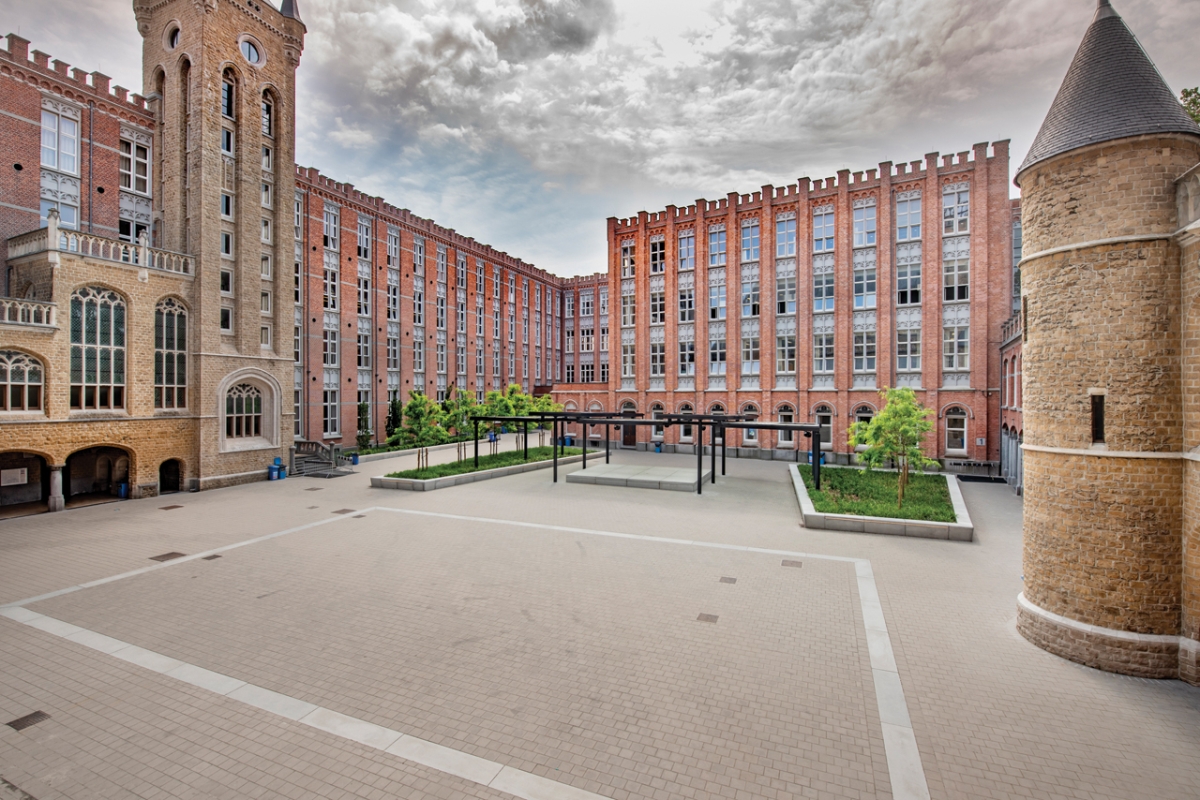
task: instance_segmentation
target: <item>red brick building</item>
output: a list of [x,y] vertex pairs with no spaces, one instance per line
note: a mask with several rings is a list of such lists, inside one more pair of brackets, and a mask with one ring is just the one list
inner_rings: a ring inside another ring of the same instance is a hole
[[[606,287],[614,321],[607,326],[612,366],[606,386],[580,383],[556,386],[555,399],[582,409],[598,403],[614,411],[749,414],[765,419],[818,422],[825,428],[826,448],[837,462],[849,461],[848,426],[877,412],[883,386],[910,386],[936,412],[937,428],[929,452],[956,470],[993,470],[1000,459],[1001,365],[998,355],[1004,324],[1013,311],[1013,232],[1020,206],[1010,199],[1007,140],[952,155],[931,154],[912,164],[881,163],[878,168],[753,192],[608,221],[609,259]],[[736,433],[743,455],[786,456],[797,444],[773,432]],[[643,430],[641,447],[660,437],[666,448],[689,443],[685,429]],[[568,315],[564,335],[571,336],[572,319]]]

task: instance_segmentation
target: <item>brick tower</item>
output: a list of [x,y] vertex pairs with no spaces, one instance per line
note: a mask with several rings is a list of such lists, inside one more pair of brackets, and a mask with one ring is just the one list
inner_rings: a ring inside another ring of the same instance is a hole
[[1025,474],[1024,591],[1018,600],[1018,629],[1028,640],[1058,655],[1101,669],[1146,677],[1179,677],[1197,683],[1196,654],[1200,607],[1200,507],[1200,408],[1195,379],[1200,376],[1200,327],[1194,310],[1200,286],[1197,264],[1195,184],[1200,153],[1200,127],[1187,115],[1128,27],[1106,0],[1099,0],[1097,12],[1016,180],[1022,191],[1023,258]]
[[[247,473],[259,474],[272,457],[286,455],[293,431],[292,298],[293,247],[295,74],[306,33],[294,0],[285,0],[278,10],[264,0],[166,0],[133,0],[143,47],[144,86],[156,114],[154,239],[160,247],[194,255],[196,267],[193,303],[194,395],[200,416],[199,472],[204,489],[239,481]],[[252,436],[235,426],[254,425]]]

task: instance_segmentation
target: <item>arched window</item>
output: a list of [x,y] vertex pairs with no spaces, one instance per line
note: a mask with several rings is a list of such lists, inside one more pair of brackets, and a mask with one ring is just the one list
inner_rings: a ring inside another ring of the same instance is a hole
[[[723,416],[725,413],[724,405],[717,403],[710,408],[710,414],[714,416]],[[718,429],[713,429],[713,443],[723,443],[723,433],[718,433]]]
[[946,450],[947,454],[965,455],[967,448],[966,442],[967,414],[961,407],[951,406],[945,413],[945,420]]
[[[743,437],[743,444],[748,445],[757,445],[758,441],[758,429],[749,428],[747,429],[742,429]],[[759,415],[759,409],[752,404],[747,404],[741,408],[741,415],[748,417],[748,421],[752,421],[757,419]]]
[[42,363],[36,359],[19,351],[0,351],[0,411],[36,411],[42,409],[43,386],[44,382]]
[[275,106],[272,96],[270,92],[264,92],[261,99],[261,131],[264,136],[269,137],[273,137],[275,128]]
[[1018,355],[1014,360],[1014,401],[1013,405],[1018,409],[1022,407],[1023,398],[1022,395],[1021,372],[1022,364],[1022,357]]
[[1007,358],[1003,360],[1001,391],[1001,406],[1006,408],[1011,398],[1011,392],[1009,387],[1010,369],[1010,362]]
[[157,305],[155,317],[155,408],[186,408],[187,360],[186,352],[187,342],[186,330],[187,314],[181,303],[172,298],[166,298]]
[[855,409],[855,422],[860,422],[869,423],[873,418],[875,414],[874,409],[869,406],[864,404]]
[[[680,430],[680,441],[690,443],[693,438],[693,426],[690,424],[682,424]],[[689,415],[694,414],[693,407],[689,404],[685,403],[679,407],[679,414]]]
[[125,369],[126,304],[124,300],[113,291],[97,287],[85,287],[74,292],[71,299],[71,385],[70,396],[72,409],[124,409]]
[[[656,402],[651,405],[651,419],[661,419],[664,412],[664,408],[661,404]],[[656,439],[663,438],[665,428],[661,425],[654,425],[652,428],[652,437]]]
[[[779,423],[790,424],[795,422],[795,413],[793,407],[789,405],[784,405],[779,407],[777,415]],[[794,432],[790,430],[780,430],[778,437],[778,446],[783,447],[791,447],[794,442]]]
[[814,412],[815,422],[820,428],[821,449],[826,450],[832,450],[832,420],[833,412],[830,406],[823,404],[817,407]]
[[230,69],[226,69],[223,74],[221,87],[220,108],[222,115],[231,119],[236,119],[236,78],[234,72]]
[[262,436],[262,417],[263,395],[260,389],[248,383],[242,383],[231,388],[226,395],[226,438],[249,438]]

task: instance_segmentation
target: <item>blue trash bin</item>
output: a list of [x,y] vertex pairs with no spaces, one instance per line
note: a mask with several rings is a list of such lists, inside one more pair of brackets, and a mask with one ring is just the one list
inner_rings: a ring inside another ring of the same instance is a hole
[[353,453],[351,456],[351,461],[352,465],[359,465],[359,457],[358,453]]
[[274,481],[279,479],[279,467],[273,464],[268,466],[268,480]]
[[287,468],[281,465],[279,468],[279,479],[281,480],[287,478]]
[[128,499],[129,493],[129,484],[123,482],[117,484],[117,495],[120,500]]

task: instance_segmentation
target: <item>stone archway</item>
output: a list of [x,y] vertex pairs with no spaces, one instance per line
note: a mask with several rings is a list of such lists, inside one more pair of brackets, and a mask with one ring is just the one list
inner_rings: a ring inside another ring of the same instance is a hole
[[101,445],[79,450],[68,457],[63,472],[63,496],[68,507],[98,503],[129,496],[132,459],[128,451],[115,446]]
[[0,452],[0,518],[38,513],[49,510],[48,501],[50,494],[51,471],[45,458],[38,454],[25,452]]

